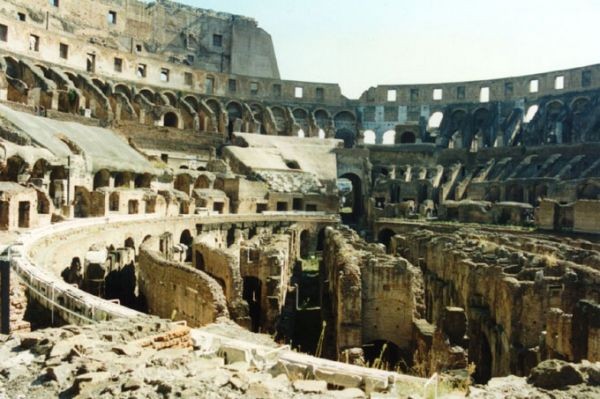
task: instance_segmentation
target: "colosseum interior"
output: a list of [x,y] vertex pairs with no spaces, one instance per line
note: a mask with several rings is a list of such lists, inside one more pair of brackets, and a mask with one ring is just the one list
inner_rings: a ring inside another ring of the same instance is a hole
[[167,0],[146,3],[136,0],[0,0],[0,210],[1,272],[0,398],[99,397],[397,398],[402,397],[599,397],[600,386],[600,65],[492,80],[418,85],[381,85],[367,89],[357,100],[344,97],[338,84],[281,80],[271,36],[251,18],[189,7]]

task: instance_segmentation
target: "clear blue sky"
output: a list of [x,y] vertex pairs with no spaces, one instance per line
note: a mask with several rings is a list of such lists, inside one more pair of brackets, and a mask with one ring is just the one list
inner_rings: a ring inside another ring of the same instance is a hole
[[264,0],[178,0],[189,5],[253,17],[272,36],[282,78],[287,79],[339,83],[345,96],[356,99],[365,89],[380,84],[428,83],[504,77],[600,63],[600,0],[504,0],[500,1],[478,0]]

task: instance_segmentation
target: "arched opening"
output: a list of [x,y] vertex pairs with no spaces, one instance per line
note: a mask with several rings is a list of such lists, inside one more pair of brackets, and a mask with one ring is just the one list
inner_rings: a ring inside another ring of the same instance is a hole
[[[232,101],[226,105],[226,110],[228,117],[228,131],[230,140],[233,132],[237,127],[239,131],[243,131],[242,130],[241,122],[243,114],[243,108],[238,102]],[[236,121],[239,124],[236,127]]]
[[546,106],[546,115],[547,119],[551,122],[553,122],[557,121],[559,116],[563,110],[564,106],[562,102],[558,100],[556,100],[549,102]]
[[55,207],[57,208],[61,207],[66,199],[66,170],[62,165],[57,167],[53,167],[50,176],[49,195],[52,200]]
[[344,147],[347,148],[351,148],[354,146],[355,142],[355,136],[353,132],[349,130],[344,129],[336,131],[335,137],[336,139],[340,139],[344,141]]
[[116,191],[110,194],[109,199],[109,211],[113,211],[114,212],[119,211],[119,193]]
[[463,126],[465,120],[467,115],[466,111],[462,110],[463,109],[459,109],[452,112],[450,121],[451,125],[449,130],[453,133],[457,131],[458,130],[462,130]]
[[127,172],[118,172],[114,174],[114,187],[129,187],[132,178],[131,173]]
[[339,193],[342,197],[342,203],[340,211],[343,223],[348,224],[355,224],[359,222],[363,214],[362,191],[362,183],[360,177],[353,173],[348,173],[341,176],[342,179],[347,179],[351,184],[350,190],[344,193]]
[[43,179],[48,169],[49,164],[48,163],[45,159],[39,159],[39,160],[35,162],[32,169],[30,174],[31,178],[39,179]]
[[376,133],[372,130],[366,130],[363,134],[363,143],[366,144],[375,144],[376,142]]
[[187,199],[180,199],[179,202],[179,214],[186,215],[190,213],[190,201]]
[[172,112],[168,112],[164,114],[163,119],[163,126],[168,127],[177,128],[178,126],[178,117],[176,113]]
[[427,128],[428,131],[434,129],[438,129],[441,125],[444,116],[442,112],[438,111],[433,113],[430,117],[428,121]]
[[[121,304],[130,308],[139,309],[139,304],[135,293],[137,280],[135,270],[135,264],[133,260],[125,265],[123,261],[119,260],[107,270],[103,270],[102,273],[107,273],[104,278],[104,297],[108,299],[118,299]],[[124,242],[124,248],[131,248],[135,254],[135,242],[132,237],[128,237]],[[101,278],[99,273],[97,278]]]
[[95,174],[94,177],[93,189],[95,190],[102,187],[109,187],[110,185],[110,173],[107,169],[102,169]]
[[249,315],[251,319],[251,330],[254,332],[259,332],[261,319],[261,282],[258,278],[251,276],[243,277],[243,299],[249,304]]
[[189,230],[185,229],[181,234],[180,236],[179,243],[185,245],[186,247],[186,251],[185,262],[191,262],[192,260],[192,256],[193,238]]
[[18,79],[22,78],[21,77],[21,68],[18,61],[14,58],[9,56],[5,57],[4,58],[6,62],[6,74],[10,77]]
[[76,217],[82,218],[90,216],[91,208],[91,203],[90,194],[88,190],[84,187],[80,186],[75,186],[74,205],[74,213]]
[[488,109],[484,108],[479,108],[474,112],[473,117],[473,121],[474,131],[476,132],[480,130],[484,130],[488,128],[491,122],[491,113]]
[[113,92],[116,93],[120,93],[124,95],[129,99],[131,100],[131,92],[128,86],[127,86],[123,84],[116,84],[113,89]]
[[308,132],[309,130],[309,123],[308,112],[304,109],[300,108],[296,108],[292,113],[296,122],[301,128],[304,132]]
[[106,94],[106,85],[104,82],[97,78],[93,78],[92,81],[93,84],[105,94]]
[[134,250],[135,252],[135,242],[133,238],[132,237],[128,237],[124,242],[124,247],[126,248],[130,248]]
[[392,342],[385,340],[375,340],[362,346],[366,362],[371,367],[388,370],[394,370],[398,369],[402,360],[400,348]]
[[151,176],[149,173],[139,174],[135,177],[135,183],[134,181],[135,188],[150,188],[152,179],[152,174]]
[[278,107],[271,107],[271,111],[276,126],[275,127],[279,136],[286,132],[286,114],[284,110],[282,108]]
[[18,156],[13,156],[8,158],[6,162],[6,166],[2,174],[2,180],[5,181],[18,182],[19,175],[23,174],[27,169],[28,165],[23,159]]
[[315,121],[320,130],[324,130],[328,129],[331,125],[331,115],[325,110],[321,109],[314,111],[314,115]]
[[383,228],[385,229],[380,230],[378,234],[378,242],[385,245],[386,248],[388,253],[392,252],[391,251],[391,241],[392,237],[396,234],[394,231],[388,228]]
[[229,247],[233,245],[235,241],[235,234],[236,230],[235,226],[233,226],[228,229],[226,239],[227,246]]
[[416,143],[416,138],[415,134],[411,131],[405,131],[400,135],[400,139],[399,140],[400,144],[412,144]]
[[191,181],[192,179],[190,175],[186,173],[182,174],[176,176],[174,183],[174,189],[180,191],[181,191],[189,195],[190,195]]
[[575,100],[571,103],[571,109],[574,115],[585,113],[588,110],[590,105],[590,101],[588,98],[584,97],[580,97]]
[[169,105],[173,107],[177,107],[177,101],[178,103],[177,96],[172,92],[167,91],[162,93],[167,99],[169,103],[164,105]]
[[221,104],[218,100],[210,98],[205,101],[207,106],[210,108],[217,117],[220,115],[221,111]]
[[354,114],[348,111],[342,111],[335,115],[334,120],[335,127],[336,133],[335,137],[344,140],[345,147],[349,148],[353,147],[355,142],[356,122],[356,118]]
[[184,100],[196,111],[198,111],[199,107],[199,103],[198,99],[195,96],[189,95],[184,98]]
[[75,285],[80,288],[82,283],[83,278],[80,257],[73,257],[70,266],[66,267],[61,273],[61,276],[66,283],[70,284]]
[[311,254],[310,245],[310,234],[308,230],[305,230],[301,232],[300,237],[300,257],[303,259],[307,259],[309,258]]
[[37,190],[36,189],[37,197],[37,213],[40,214],[49,214],[50,212],[50,202],[47,196],[44,192]]
[[210,188],[211,182],[208,176],[204,175],[200,175],[196,180],[194,187],[200,189],[206,189]]
[[396,132],[395,130],[387,130],[383,135],[382,143],[385,145],[391,145],[395,144]]
[[147,89],[143,89],[138,93],[148,101],[153,104],[154,104],[154,94],[151,90]]
[[528,108],[526,113],[524,117],[524,123],[528,123],[533,120],[533,119],[536,115],[538,111],[539,107],[537,104],[533,104],[535,105],[532,105]]

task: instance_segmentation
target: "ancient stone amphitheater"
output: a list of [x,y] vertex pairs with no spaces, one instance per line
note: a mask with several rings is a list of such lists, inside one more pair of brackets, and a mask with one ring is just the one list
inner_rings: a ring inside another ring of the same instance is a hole
[[345,99],[337,84],[281,80],[271,38],[253,19],[181,5],[167,0],[0,0],[0,205],[1,279],[0,398],[135,397],[282,398],[286,397],[373,398],[426,397],[599,397],[600,385],[600,65],[495,80],[419,85],[386,85],[367,89],[359,99]]

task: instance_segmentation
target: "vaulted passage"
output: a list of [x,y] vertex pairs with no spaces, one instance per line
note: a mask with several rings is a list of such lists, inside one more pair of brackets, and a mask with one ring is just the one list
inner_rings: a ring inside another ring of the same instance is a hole
[[343,196],[341,208],[342,220],[343,222],[348,224],[357,223],[363,215],[362,190],[362,183],[360,178],[355,174],[349,173],[341,176],[340,178],[349,180],[351,184],[351,190]]

